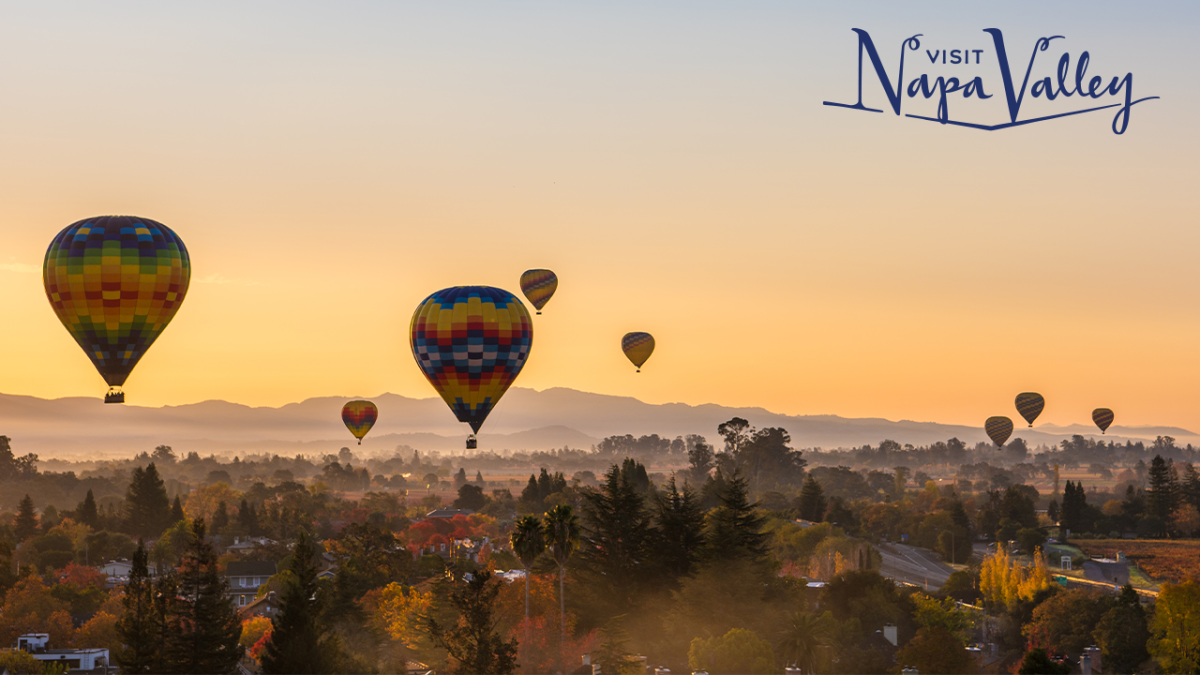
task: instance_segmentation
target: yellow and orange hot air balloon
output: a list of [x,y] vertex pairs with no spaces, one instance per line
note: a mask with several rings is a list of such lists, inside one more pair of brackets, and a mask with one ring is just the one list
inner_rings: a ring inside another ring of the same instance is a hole
[[105,403],[124,403],[124,394],[120,389],[136,365],[174,317],[188,290],[190,278],[190,258],[182,240],[166,226],[153,220],[129,216],[102,216],[78,221],[61,231],[51,243],[46,253],[43,272],[46,294],[57,316],[86,354],[110,388],[105,397]]
[[508,291],[486,286],[464,286],[441,290],[427,297],[415,310],[410,325],[410,347],[418,365],[426,377],[461,422],[469,424],[476,433],[525,365],[532,346],[532,320],[522,302]]
[[624,335],[621,342],[622,350],[626,356],[637,368],[637,372],[653,353],[655,346],[655,340],[649,333],[641,332],[631,332]]
[[558,279],[554,271],[543,269],[531,269],[523,273],[520,278],[520,286],[524,295],[537,311],[535,312],[540,315],[542,309],[552,297],[556,291],[558,284]]
[[378,410],[374,403],[364,400],[355,400],[347,403],[343,407],[341,415],[344,423],[350,431],[358,440],[359,445],[378,419]]

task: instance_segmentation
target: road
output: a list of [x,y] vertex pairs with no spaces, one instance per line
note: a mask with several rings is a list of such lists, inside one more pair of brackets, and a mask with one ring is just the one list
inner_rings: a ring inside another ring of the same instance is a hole
[[936,553],[923,549],[901,544],[882,544],[877,547],[883,557],[883,564],[880,572],[884,576],[933,590],[937,590],[948,580],[949,576],[954,570],[942,562]]

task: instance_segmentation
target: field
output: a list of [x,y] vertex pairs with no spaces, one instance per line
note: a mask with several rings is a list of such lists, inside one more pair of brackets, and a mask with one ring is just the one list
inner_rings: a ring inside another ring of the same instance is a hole
[[1200,579],[1200,540],[1173,541],[1169,540],[1071,540],[1073,544],[1089,556],[1115,558],[1118,551],[1123,551],[1128,561],[1135,563],[1140,570],[1157,581],[1166,581],[1178,583],[1190,578]]

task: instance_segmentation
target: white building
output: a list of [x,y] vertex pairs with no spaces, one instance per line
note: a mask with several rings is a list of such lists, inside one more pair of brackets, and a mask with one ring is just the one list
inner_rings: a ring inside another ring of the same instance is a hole
[[107,665],[109,661],[109,654],[108,649],[101,648],[83,649],[48,649],[49,634],[44,633],[22,634],[18,639],[17,648],[28,653],[40,661],[48,661],[66,665],[69,670],[91,671]]

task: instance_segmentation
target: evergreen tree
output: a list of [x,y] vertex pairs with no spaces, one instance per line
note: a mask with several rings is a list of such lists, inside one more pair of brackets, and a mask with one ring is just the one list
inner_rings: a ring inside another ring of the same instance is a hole
[[438,623],[434,617],[428,618],[428,627],[433,640],[448,652],[457,666],[455,673],[474,674],[489,673],[499,675],[508,675],[516,671],[517,643],[516,639],[506,641],[496,630],[499,620],[493,617],[494,608],[500,589],[499,583],[493,581],[490,571],[479,571],[474,573],[471,580],[454,588],[449,601],[459,611],[459,619],[456,625],[448,627]]
[[177,495],[174,500],[169,518],[168,527],[186,519],[186,517],[181,502],[180,497]]
[[1150,636],[1147,619],[1136,592],[1128,583],[1123,588],[1116,606],[1108,610],[1097,625],[1094,634],[1096,640],[1102,651],[1102,662],[1105,672],[1122,673],[1133,673],[1149,656],[1147,646]]
[[1177,491],[1173,465],[1160,455],[1156,455],[1152,461],[1148,471],[1148,487],[1146,493],[1148,514],[1159,518],[1162,523],[1169,522],[1171,514],[1176,506]]
[[584,494],[582,544],[580,555],[579,572],[584,581],[582,590],[598,593],[595,599],[603,618],[630,613],[637,599],[644,595],[643,591],[655,582],[654,571],[647,569],[651,558],[651,548],[657,539],[644,499],[637,493],[634,481],[637,471],[626,471],[614,464],[605,475],[600,490]]
[[133,557],[131,571],[122,600],[124,609],[116,627],[122,646],[112,657],[124,673],[149,673],[154,671],[160,649],[158,619],[155,610],[153,585],[149,575],[147,553],[143,543],[140,539]]
[[540,511],[545,507],[541,497],[537,478],[532,473],[526,486],[522,491],[520,497],[520,501],[536,511]]
[[92,490],[88,489],[84,501],[79,504],[76,509],[76,517],[79,522],[89,526],[95,530],[100,530],[100,517],[99,513]]
[[813,522],[821,522],[826,508],[826,501],[820,484],[810,472],[803,485],[800,493],[798,509],[800,518]]
[[279,612],[272,620],[272,632],[261,660],[262,670],[266,674],[311,673],[333,673],[341,660],[340,640],[322,630],[319,622],[320,610],[317,589],[317,571],[313,562],[316,550],[307,534],[301,531],[295,544],[289,568],[291,575],[279,601]]
[[259,531],[258,519],[257,514],[252,505],[248,503],[246,499],[242,499],[239,509],[237,518],[238,522],[238,528],[244,536],[257,536]]
[[749,503],[747,481],[736,471],[726,483],[726,489],[720,497],[721,505],[710,513],[707,537],[710,556],[718,560],[746,559],[753,561],[766,561],[768,554],[768,535],[763,532],[764,518],[755,513],[755,504]]
[[217,534],[224,533],[228,527],[230,520],[226,502],[222,500],[218,504],[216,511],[213,515],[212,520],[212,533]]
[[126,512],[129,533],[144,539],[157,538],[165,528],[170,515],[170,502],[163,482],[158,473],[154,463],[150,463],[144,470],[140,466],[134,470],[126,495]]
[[26,494],[19,504],[18,513],[14,521],[14,532],[17,542],[21,542],[37,534],[39,530],[36,512],[30,495]]
[[657,523],[658,545],[651,548],[658,564],[669,578],[676,579],[689,575],[698,561],[704,549],[704,515],[695,492],[685,482],[682,492],[678,489],[675,478],[671,477],[667,482],[665,492],[655,495],[655,519]]
[[242,648],[239,642],[242,629],[236,610],[226,595],[228,591],[228,583],[218,572],[217,557],[211,544],[207,540],[204,520],[199,518],[193,522],[192,538],[180,568],[177,595],[169,604],[169,620],[170,632],[163,647],[165,655],[165,671],[171,673],[233,673],[242,655]]
[[454,483],[455,489],[464,485],[468,483],[466,474],[465,469],[460,467],[459,471],[455,475],[454,479]]
[[477,473],[474,481],[477,485],[482,486],[486,483],[485,482],[482,476],[481,471],[477,470]]

